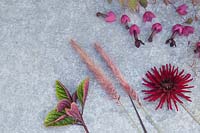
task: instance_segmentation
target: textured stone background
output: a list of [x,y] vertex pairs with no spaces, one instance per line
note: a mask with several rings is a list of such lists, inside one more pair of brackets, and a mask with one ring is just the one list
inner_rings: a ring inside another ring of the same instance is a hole
[[[177,38],[177,48],[171,48],[163,43],[171,33],[172,24],[181,23],[182,19],[176,14],[171,6],[166,7],[161,1],[154,5],[149,5],[148,10],[152,10],[158,16],[153,22],[161,22],[164,27],[163,32],[156,37],[153,43],[147,43],[139,49],[135,47],[129,33],[120,25],[118,21],[111,24],[107,23],[100,19],[94,16],[97,11],[105,11],[112,10],[117,13],[118,17],[125,12],[131,16],[132,22],[141,26],[141,37],[144,41],[150,33],[151,23],[145,24],[141,22],[141,17],[144,12],[143,8],[139,14],[132,14],[126,10],[121,9],[117,2],[110,5],[102,0],[4,0],[0,0],[0,133],[48,133],[81,133],[85,131],[80,127],[74,126],[51,128],[47,128],[43,126],[43,121],[48,112],[56,105],[57,101],[55,95],[54,81],[57,79],[61,80],[73,93],[77,84],[87,76],[91,77],[89,94],[85,109],[84,118],[91,133],[121,133],[142,132],[137,118],[129,100],[109,70],[94,49],[92,44],[96,41],[100,42],[104,48],[114,60],[129,82],[137,91],[142,99],[144,96],[140,91],[146,88],[141,85],[141,79],[147,70],[154,66],[160,67],[162,64],[171,63],[189,72],[195,77],[192,83],[195,87],[190,95],[192,98],[192,103],[184,101],[185,105],[196,118],[200,121],[200,81],[200,70],[200,61],[194,57],[193,48],[187,45],[189,39],[193,44],[197,41],[200,34],[200,27],[198,22],[194,25],[196,29],[195,34],[189,37],[183,37]],[[127,119],[127,115],[120,106],[118,106],[106,95],[87,68],[81,61],[79,57],[70,46],[68,42],[70,38],[75,38],[81,45],[96,61],[104,70],[112,80],[118,91],[121,95],[121,99],[125,107],[131,115],[140,130],[135,127],[132,127],[132,123]],[[179,132],[183,133],[191,132],[195,133],[200,132],[200,127],[189,115],[181,106],[179,112],[173,111],[169,111],[165,108],[162,110],[155,111],[154,109],[157,103],[149,103],[142,101],[145,107],[158,127],[162,132]],[[138,108],[148,132],[155,132],[157,131],[148,120],[148,118],[142,110]],[[195,59],[197,63],[196,75],[189,65]],[[185,2],[180,0],[177,5]],[[189,2],[190,11],[193,11]]]

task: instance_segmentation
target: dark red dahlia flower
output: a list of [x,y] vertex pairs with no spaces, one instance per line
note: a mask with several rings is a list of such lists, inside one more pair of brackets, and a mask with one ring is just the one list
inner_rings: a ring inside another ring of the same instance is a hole
[[167,104],[168,109],[172,110],[172,104],[174,104],[177,111],[178,111],[177,101],[178,102],[182,104],[183,103],[180,98],[185,99],[191,102],[191,101],[190,97],[185,95],[184,93],[187,93],[192,92],[188,89],[195,87],[193,86],[189,86],[188,83],[194,79],[191,78],[191,74],[184,74],[184,70],[183,69],[180,73],[178,70],[178,67],[173,66],[170,64],[165,64],[167,65],[163,65],[159,70],[155,67],[151,69],[152,71],[153,72],[148,71],[146,74],[147,79],[145,79],[143,78],[144,83],[142,84],[149,88],[149,90],[143,90],[144,93],[148,95],[148,96],[144,98],[144,100],[148,100],[150,102],[160,99],[158,106],[157,105],[156,109],[161,108],[163,107],[164,103],[168,103]]

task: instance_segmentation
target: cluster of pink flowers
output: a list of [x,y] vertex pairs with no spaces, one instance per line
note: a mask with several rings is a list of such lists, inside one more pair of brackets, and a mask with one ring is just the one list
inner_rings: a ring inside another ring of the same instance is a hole
[[[159,23],[154,23],[151,28],[152,32],[148,39],[148,42],[152,42],[153,40],[153,36],[158,33],[162,31],[162,25]],[[146,11],[143,16],[143,22],[152,22],[153,19],[156,18],[156,17],[154,13],[150,11]]]
[[140,28],[135,24],[134,24],[129,27],[130,18],[126,15],[122,15],[121,20],[121,24],[126,26],[124,27],[128,30],[129,30],[130,35],[134,37],[135,41],[135,45],[138,49],[142,43],[143,46],[145,44],[140,40],[139,40],[138,36],[140,33]]
[[[194,33],[194,27],[187,25],[179,24],[175,24],[172,28],[172,34],[169,39],[167,39],[165,43],[168,44],[170,44],[171,47],[176,47],[176,41],[174,40],[176,36],[189,36],[189,35]],[[133,36],[133,37],[135,41],[135,46],[138,48],[142,45],[140,44],[144,45],[144,42],[140,40],[138,36],[139,36],[140,32],[141,32],[139,26],[135,24],[130,25],[131,19],[125,13],[123,16],[122,14],[120,21],[122,25],[124,25],[127,30],[129,30],[130,35]],[[96,14],[99,18],[100,17],[104,18],[105,21],[110,23],[115,21],[117,20],[116,17],[115,13],[111,11],[108,12],[104,14],[99,12]],[[155,35],[162,31],[162,27],[161,23],[153,23],[151,29],[152,32],[151,33],[148,39],[148,42],[152,42]],[[156,16],[153,12],[149,11],[146,11],[143,15],[143,22],[152,22],[153,19],[157,17]],[[180,15],[185,15],[188,13],[187,8],[188,10],[188,6],[186,4],[182,4],[176,8],[176,12]],[[195,53],[200,53],[199,46],[195,51]]]
[[175,47],[174,46],[176,47],[176,43],[174,39],[176,35],[183,36],[189,36],[189,35],[194,33],[194,28],[191,26],[186,26],[179,24],[177,24],[173,26],[172,29],[172,34],[170,38],[166,41],[166,44],[170,44],[171,47]]

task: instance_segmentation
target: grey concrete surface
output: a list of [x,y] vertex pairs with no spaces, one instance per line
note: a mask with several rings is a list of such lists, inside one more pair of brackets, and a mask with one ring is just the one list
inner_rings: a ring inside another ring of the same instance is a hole
[[[0,0],[0,133],[80,133],[84,132],[83,127],[73,126],[47,128],[43,126],[43,121],[48,112],[55,107],[57,101],[55,95],[55,91],[54,84],[56,79],[60,80],[73,92],[79,82],[87,76],[91,77],[88,99],[85,108],[84,119],[91,133],[136,133],[142,131],[134,111],[128,98],[105,64],[93,48],[93,42],[99,41],[118,66],[129,82],[138,92],[141,99],[145,96],[140,91],[145,88],[141,83],[146,71],[153,66],[161,66],[162,64],[171,63],[192,74],[195,79],[190,83],[195,86],[190,95],[193,102],[188,102],[184,100],[185,105],[192,114],[200,121],[200,81],[200,70],[200,59],[195,58],[193,52],[193,48],[187,44],[189,40],[193,44],[199,39],[200,33],[199,21],[192,25],[196,28],[195,34],[188,37],[177,37],[177,48],[171,48],[163,43],[171,33],[171,28],[173,24],[182,23],[182,18],[179,17],[171,6],[166,7],[161,1],[154,5],[150,5],[146,10],[151,10],[155,13],[157,17],[153,22],[158,22],[162,23],[164,27],[162,33],[156,36],[153,43],[148,43],[145,41],[146,45],[138,49],[134,45],[132,39],[127,31],[120,25],[118,21],[111,24],[105,22],[94,15],[98,10],[103,12],[111,10],[117,13],[118,19],[121,14],[125,12],[130,15],[132,22],[141,26],[141,39],[146,40],[150,32],[151,23],[143,24],[140,18],[144,12],[143,8],[139,14],[133,14],[126,10],[121,9],[117,1],[110,5],[102,0]],[[165,109],[155,111],[156,103],[149,103],[142,100],[143,104],[161,132],[168,133],[187,133],[191,132],[196,133],[200,132],[200,127],[180,105],[180,112],[172,111]],[[104,70],[113,82],[121,96],[121,99],[126,109],[131,115],[139,129],[133,127],[124,110],[108,97],[94,78],[92,74],[82,62],[79,57],[70,46],[68,42],[70,38],[76,39],[81,45]],[[138,109],[149,133],[157,132],[156,128],[149,122],[148,118],[142,110]],[[195,59],[197,63],[197,69],[193,70],[189,66]],[[193,7],[188,3],[190,10],[189,16]],[[185,2],[180,0],[177,5]]]

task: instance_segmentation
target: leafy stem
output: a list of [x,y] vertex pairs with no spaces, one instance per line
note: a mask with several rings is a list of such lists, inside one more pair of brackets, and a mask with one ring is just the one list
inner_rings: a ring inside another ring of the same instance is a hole
[[[56,81],[56,95],[59,101],[56,108],[49,112],[46,117],[44,123],[45,126],[55,126],[74,125],[78,125],[83,126],[84,130],[85,128],[86,133],[89,133],[89,131],[83,119],[83,113],[84,107],[86,100],[88,92],[89,84],[89,78],[87,78],[81,82],[78,86],[76,91],[71,95],[69,91],[60,81]],[[77,103],[78,100],[81,104],[82,109],[80,111]]]
[[82,119],[82,125],[84,128],[86,132],[87,133],[89,133],[89,131],[84,121],[82,116],[81,115]]

